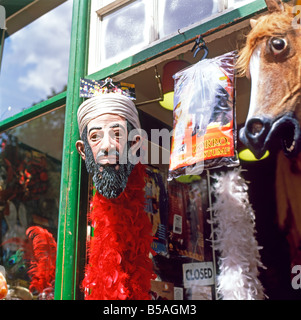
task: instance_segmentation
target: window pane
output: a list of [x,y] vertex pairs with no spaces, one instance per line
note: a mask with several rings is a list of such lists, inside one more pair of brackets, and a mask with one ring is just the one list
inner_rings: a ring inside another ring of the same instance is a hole
[[257,0],[231,0],[233,1],[235,6],[240,6],[251,3]]
[[217,1],[211,0],[192,0],[188,1],[174,0],[159,0],[159,30],[160,38],[164,37],[176,32],[180,29],[188,26],[208,17],[218,12],[218,6]]
[[[60,196],[60,183],[62,156],[63,134],[65,108],[61,108],[46,115],[40,117],[13,129],[0,134],[0,265],[4,267],[6,278],[9,288],[7,299],[53,299],[54,281],[56,254],[56,244],[58,224],[58,216]],[[53,241],[53,246],[46,246],[34,245],[25,232],[31,227],[35,227],[32,234],[36,237],[38,233],[44,241],[49,240]],[[33,273],[28,272],[35,261],[39,270],[43,269],[40,277],[33,268]],[[38,279],[41,285],[36,285]]]
[[117,62],[121,57],[125,57],[149,43],[149,25],[146,13],[147,4],[145,0],[138,0],[114,12],[103,17],[101,32],[101,39],[103,39],[101,46],[101,59],[102,63]]
[[116,0],[103,0],[102,3],[102,7],[103,7],[115,1]]
[[41,17],[24,28],[13,34],[5,40],[0,79],[0,121],[30,107],[34,104],[47,99],[48,97],[65,90],[67,79],[71,26],[72,4],[73,0],[69,0]]

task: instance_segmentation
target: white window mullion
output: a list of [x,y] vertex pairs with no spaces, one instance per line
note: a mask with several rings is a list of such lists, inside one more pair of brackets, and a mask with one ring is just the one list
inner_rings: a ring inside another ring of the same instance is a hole
[[152,4],[152,19],[150,27],[150,43],[159,39],[159,14],[158,1],[160,0],[151,0]]
[[90,27],[89,34],[89,53],[88,74],[93,73],[98,67],[99,69],[100,61],[100,42],[101,26],[101,22],[96,12],[99,8],[103,6],[103,0],[92,0],[91,3]]
[[225,10],[228,9],[228,0],[217,0],[218,12],[221,13]]

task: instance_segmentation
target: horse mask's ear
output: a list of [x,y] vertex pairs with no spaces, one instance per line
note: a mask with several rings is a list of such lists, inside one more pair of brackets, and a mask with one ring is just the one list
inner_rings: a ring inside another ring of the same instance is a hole
[[281,0],[265,0],[268,10],[270,13],[275,12],[283,12],[284,10],[284,6]]
[[254,19],[250,19],[250,24],[252,29],[255,27],[258,21]]

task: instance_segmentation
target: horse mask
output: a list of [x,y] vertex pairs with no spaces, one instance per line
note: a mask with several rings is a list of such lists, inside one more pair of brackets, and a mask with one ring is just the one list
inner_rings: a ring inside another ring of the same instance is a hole
[[294,27],[293,21],[294,17],[292,8],[284,4],[279,0],[265,0],[270,14],[261,17],[257,20],[250,19],[252,29],[247,38],[246,46],[242,50],[237,64],[239,72],[251,78],[251,94],[249,111],[245,125],[240,131],[240,139],[254,154],[258,159],[262,157],[267,149],[276,138],[280,139],[284,153],[288,157],[295,157],[301,150],[300,128],[301,114],[301,29]]

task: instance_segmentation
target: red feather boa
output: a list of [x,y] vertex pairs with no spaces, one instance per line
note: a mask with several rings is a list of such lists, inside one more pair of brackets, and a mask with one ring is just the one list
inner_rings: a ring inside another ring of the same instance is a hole
[[51,233],[47,231],[47,230],[37,226],[33,226],[26,230],[26,234],[32,241],[32,248],[33,258],[31,261],[31,265],[28,274],[31,276],[30,291],[37,290],[40,294],[44,289],[53,287],[53,283],[55,278],[56,258],[56,254],[57,246],[56,242]]
[[134,168],[129,177],[127,185],[124,191],[116,199],[108,199],[104,197],[97,192],[93,199],[93,208],[89,217],[95,227],[94,231],[94,235],[88,246],[89,264],[86,268],[86,273],[82,285],[90,293],[85,296],[87,300],[150,300],[150,280],[155,278],[152,268],[152,262],[149,255],[153,238],[151,234],[152,228],[151,224],[144,210],[145,204],[144,192],[146,172],[144,166],[139,163]]

